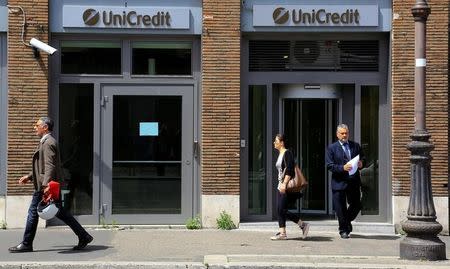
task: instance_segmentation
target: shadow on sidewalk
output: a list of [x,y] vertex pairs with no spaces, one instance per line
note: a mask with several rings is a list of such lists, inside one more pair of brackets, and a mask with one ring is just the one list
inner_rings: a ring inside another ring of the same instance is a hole
[[305,241],[313,241],[320,242],[333,241],[333,239],[332,237],[322,236],[308,236],[307,238],[303,239],[302,237],[288,238],[287,240]]
[[353,234],[353,233],[349,236],[352,238],[364,239],[381,240],[398,240],[402,238],[398,236],[382,235],[369,235]]
[[97,245],[88,245],[85,249],[81,250],[72,250],[73,246],[55,246],[55,248],[49,249],[41,249],[35,250],[32,252],[57,252],[61,254],[74,254],[85,253],[89,252],[105,250],[113,247],[108,246],[98,245]]

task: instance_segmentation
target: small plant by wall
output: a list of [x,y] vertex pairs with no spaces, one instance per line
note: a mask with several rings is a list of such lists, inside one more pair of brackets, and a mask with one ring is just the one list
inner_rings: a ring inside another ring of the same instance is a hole
[[199,215],[197,215],[197,216],[193,218],[189,218],[186,222],[186,228],[189,229],[193,230],[194,229],[201,229],[202,227],[202,225],[201,220]]
[[2,221],[4,220],[0,221],[0,229],[6,229],[7,228],[7,224],[6,221]]
[[216,219],[217,226],[219,229],[226,230],[236,229],[237,228],[232,219],[231,215],[226,212],[227,211],[223,211],[219,214],[221,215]]

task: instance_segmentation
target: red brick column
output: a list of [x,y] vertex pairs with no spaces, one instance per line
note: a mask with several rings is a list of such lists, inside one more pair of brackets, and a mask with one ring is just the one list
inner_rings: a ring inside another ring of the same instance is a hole
[[[32,48],[24,45],[21,39],[23,16],[19,9],[13,8],[13,13],[8,14],[8,61],[7,65],[8,73],[8,130],[7,195],[19,195],[30,194],[33,188],[31,183],[21,187],[17,181],[23,175],[31,171],[31,161],[32,155],[37,145],[38,140],[33,131],[33,125],[38,117],[46,115],[48,110],[48,57],[46,53],[41,53],[38,59],[34,58]],[[8,0],[8,6],[22,6],[26,16],[26,26],[24,37],[26,44],[33,36],[44,42],[48,42],[48,0],[42,0],[26,1]]]
[[203,0],[202,67],[202,151],[201,160],[202,194],[228,194],[239,195],[240,159],[240,49],[241,45],[240,20],[240,14],[241,0],[224,1],[214,0]]
[[[393,196],[409,196],[410,188],[410,165],[409,161],[410,153],[405,147],[411,140],[409,136],[414,128],[414,68],[415,64],[414,53],[414,21],[411,13],[411,9],[415,2],[414,0],[394,0],[393,5],[392,56],[392,168]],[[427,24],[427,82],[426,86],[427,116],[427,128],[431,135],[431,141],[436,147],[431,153],[433,159],[431,165],[431,173],[433,193],[434,197],[448,196],[447,188],[443,185],[448,182],[448,159],[449,155],[448,144],[448,58],[448,24],[449,20],[448,1],[440,0],[436,1],[428,1],[431,11]]]

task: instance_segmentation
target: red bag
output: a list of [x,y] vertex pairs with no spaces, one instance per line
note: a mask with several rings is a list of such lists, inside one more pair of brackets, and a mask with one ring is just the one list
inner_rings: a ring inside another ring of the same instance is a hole
[[48,188],[49,188],[48,192],[44,193],[43,198],[44,201],[47,202],[50,200],[52,200],[56,201],[60,199],[60,185],[58,182],[54,181],[50,181],[48,184]]

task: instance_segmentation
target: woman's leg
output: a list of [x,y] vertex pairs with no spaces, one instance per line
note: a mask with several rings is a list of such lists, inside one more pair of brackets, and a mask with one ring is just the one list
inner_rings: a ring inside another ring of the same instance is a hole
[[279,192],[278,190],[277,193],[277,206],[278,218],[279,230],[280,234],[286,234],[286,221],[287,201],[287,195]]

